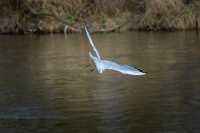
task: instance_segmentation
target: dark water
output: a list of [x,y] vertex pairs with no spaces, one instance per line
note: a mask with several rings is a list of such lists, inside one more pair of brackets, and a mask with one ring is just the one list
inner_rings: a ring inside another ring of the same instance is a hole
[[136,66],[147,72],[147,75],[141,77],[122,75],[116,72],[108,71],[101,75],[94,71],[94,67],[88,56],[88,52],[90,48],[86,39],[80,34],[65,37],[61,35],[25,36],[0,36],[0,132],[5,133],[200,133],[200,113],[200,36],[193,32],[156,33],[131,32],[127,33],[97,34],[94,37],[98,48],[104,58],[122,63]]

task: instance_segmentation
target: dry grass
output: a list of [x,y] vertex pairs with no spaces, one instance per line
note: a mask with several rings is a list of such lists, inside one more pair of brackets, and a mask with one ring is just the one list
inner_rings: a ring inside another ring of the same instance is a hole
[[51,8],[57,8],[58,11],[61,10],[65,11],[66,13],[75,15],[80,12],[85,12],[86,8],[89,12],[90,9],[90,12],[99,13],[103,12],[109,14],[115,14],[119,12],[124,9],[126,0],[89,0],[29,0],[23,2],[28,2],[32,4],[35,8],[46,8],[47,10]]
[[[102,23],[112,17],[116,17],[116,16],[120,18],[121,13],[128,10],[130,12],[134,15],[136,15],[136,21],[134,20],[136,27],[143,30],[163,30],[186,29],[193,29],[196,27],[200,26],[200,1],[194,0],[190,0],[190,2],[185,2],[188,0],[9,0],[5,1],[1,0],[0,3],[0,15],[3,16],[2,14],[10,14],[13,16],[18,16],[17,23],[22,23],[26,24],[34,18],[29,11],[28,5],[33,9],[38,12],[43,13],[56,14],[62,18],[69,21],[72,24],[81,23],[81,21],[88,20],[89,18],[98,22],[98,23]],[[38,22],[39,21],[37,17]]]
[[147,2],[146,3],[146,10],[143,17],[140,22],[139,26],[141,29],[154,30],[164,30],[183,29],[194,28],[195,26],[195,16],[190,6],[186,6],[183,2],[182,0],[151,0]]
[[125,9],[125,4],[126,0],[95,0],[95,5],[97,9],[99,12],[103,12],[110,15],[115,15],[119,13],[120,12]]

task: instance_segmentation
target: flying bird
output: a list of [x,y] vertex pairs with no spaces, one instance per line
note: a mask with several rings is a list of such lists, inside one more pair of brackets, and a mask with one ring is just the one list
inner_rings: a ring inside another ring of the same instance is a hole
[[100,55],[97,49],[96,48],[94,43],[86,26],[85,27],[85,31],[90,44],[91,45],[94,52],[94,53],[93,55],[90,51],[89,54],[90,58],[92,59],[96,67],[98,72],[101,73],[103,73],[105,69],[117,71],[123,74],[136,75],[140,76],[145,75],[145,73],[138,69],[137,68],[126,65],[121,65],[117,63],[107,60],[102,60]]

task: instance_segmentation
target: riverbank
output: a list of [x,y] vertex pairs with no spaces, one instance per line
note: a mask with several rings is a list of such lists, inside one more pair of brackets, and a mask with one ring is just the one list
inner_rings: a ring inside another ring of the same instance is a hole
[[19,33],[23,34],[30,33],[53,33],[74,32],[80,32],[84,24],[87,24],[93,32],[107,32],[129,30],[135,30],[156,31],[163,30],[167,31],[180,30],[200,30],[200,2],[193,0],[151,0],[147,1],[143,0],[114,0],[116,1],[108,0],[92,0],[94,1],[86,0],[56,0],[36,0],[38,1],[30,0],[10,0],[6,1],[0,1],[0,34],[8,34]]

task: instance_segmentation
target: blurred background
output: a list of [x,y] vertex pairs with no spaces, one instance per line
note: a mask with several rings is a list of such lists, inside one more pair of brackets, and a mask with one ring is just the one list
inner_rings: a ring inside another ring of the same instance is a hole
[[120,30],[151,30],[155,31],[162,30],[196,30],[200,28],[200,1],[196,0],[5,0],[0,0],[0,33],[45,33],[57,33],[63,32],[64,27],[67,25],[69,26],[69,32],[78,32],[81,27],[86,23],[90,25],[94,32]]

